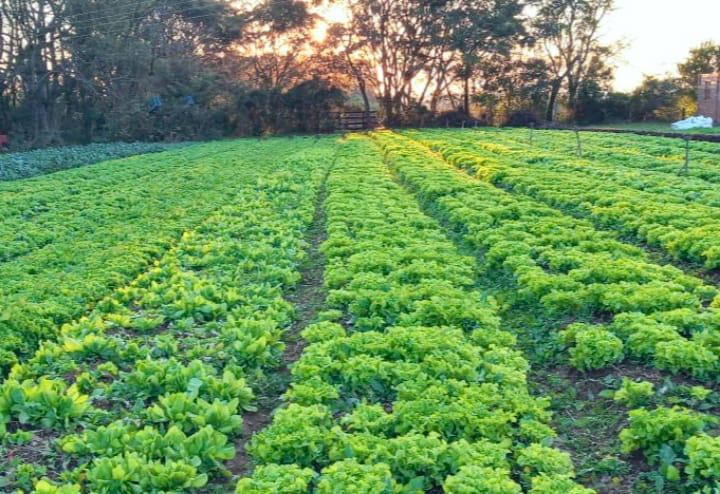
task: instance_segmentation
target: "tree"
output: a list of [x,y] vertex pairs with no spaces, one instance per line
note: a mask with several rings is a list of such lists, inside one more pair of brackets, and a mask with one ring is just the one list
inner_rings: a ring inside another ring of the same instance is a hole
[[[238,12],[220,0],[66,0],[68,25],[73,34],[67,42],[75,64],[73,81],[78,94],[76,111],[81,114],[99,114],[99,118],[84,118],[85,126],[80,132],[91,135],[98,130],[122,139],[154,138],[161,139],[181,135],[196,138],[187,123],[203,119],[197,113],[212,112],[213,86],[218,83],[220,58],[229,51],[232,44],[240,35],[242,21]],[[149,108],[147,103],[153,100],[163,102],[161,107]],[[192,119],[186,118],[190,106],[195,114]]]
[[345,100],[342,84],[346,79],[335,73],[337,61],[327,54],[327,46],[319,39],[314,39],[313,32],[319,18],[305,2],[290,0],[270,0],[259,5],[248,14],[242,46],[238,46],[240,62],[237,78],[244,87],[236,108],[245,115],[238,115],[239,128],[253,134],[295,132],[317,132],[321,130],[328,130],[329,112],[340,107]]
[[351,17],[348,27],[353,37],[347,45],[349,65],[356,67],[368,66],[369,70],[355,70],[356,76],[369,77],[369,83],[374,89],[383,110],[386,122],[390,125],[396,125],[401,122],[403,109],[409,107],[412,99],[413,83],[427,64],[434,45],[437,41],[434,35],[436,29],[440,27],[440,12],[447,2],[424,2],[416,0],[372,0],[368,1],[350,0],[348,4]]
[[292,129],[305,133],[317,133],[323,131],[332,130],[333,120],[329,112],[344,104],[346,97],[342,90],[331,85],[328,81],[317,77],[301,83],[290,90],[285,96],[285,103]]
[[564,86],[567,90],[568,100],[571,108],[575,109],[579,92],[584,84],[600,75],[607,73],[607,60],[612,57],[618,48],[605,45],[600,41],[600,28],[606,16],[614,8],[614,0],[541,0],[534,26],[550,70],[551,88],[546,113],[546,120],[554,121],[558,98]]
[[584,85],[579,94],[575,118],[577,123],[584,125],[596,124],[606,122],[627,121],[630,117],[631,97],[628,93],[612,92],[593,81]]
[[486,66],[499,59],[511,64],[510,53],[515,47],[527,41],[526,32],[521,16],[525,7],[523,3],[517,0],[483,0],[479,1],[458,2],[455,7],[448,12],[445,23],[452,28],[450,48],[457,53],[456,74],[462,82],[463,92],[463,110],[468,116],[470,112],[470,83],[473,77],[482,73]]
[[486,119],[490,123],[504,124],[518,114],[525,120],[540,121],[544,113],[549,88],[547,80],[548,67],[545,60],[532,57],[524,57],[520,52],[507,57],[498,57],[488,60],[483,66],[479,91],[475,98],[487,111]]
[[370,98],[371,86],[376,80],[373,71],[372,61],[356,55],[362,50],[363,42],[353,31],[343,24],[337,23],[330,27],[325,45],[327,53],[326,57],[330,65],[335,71],[347,75],[356,83],[358,91],[362,99],[364,112],[369,112],[371,108]]
[[660,78],[646,75],[641,85],[633,91],[631,99],[631,120],[653,120],[672,121],[691,114],[695,111],[692,100],[689,96],[689,90],[684,87],[682,80],[670,77]]
[[454,90],[460,87],[463,111],[469,112],[473,79],[480,75],[487,60],[500,54],[508,55],[525,33],[521,17],[524,6],[523,0],[472,0],[461,2],[446,0],[425,1],[413,0],[373,0],[369,1],[349,0],[348,8],[351,15],[349,24],[335,28],[336,39],[340,40],[348,66],[363,94],[369,88],[374,91],[389,125],[397,125],[426,103],[433,112],[437,111],[443,96],[456,100]]
[[59,141],[56,99],[58,98],[62,79],[68,70],[61,38],[63,31],[61,17],[63,4],[46,0],[29,1],[13,0],[1,0],[0,8],[0,76],[2,80],[3,112],[4,127],[12,127],[17,121],[24,121],[23,131],[39,146]]
[[[452,111],[462,122],[469,116],[472,102],[483,102],[486,112],[504,117],[517,109],[535,108],[541,98],[550,99],[553,108],[562,88],[574,103],[589,80],[600,85],[608,76],[607,51],[596,39],[597,27],[612,0],[340,0],[348,7],[349,21],[332,27],[325,41],[316,36],[321,5],[336,2],[323,0],[0,0],[0,126],[36,147],[67,141],[204,138],[235,133],[311,131],[325,127],[324,115],[346,104],[347,93],[360,93],[356,104],[367,110],[377,101],[389,126],[421,121],[439,111]],[[545,62],[528,56],[528,49],[541,34],[548,55]],[[538,5],[539,20],[533,24],[526,17],[528,7]],[[552,66],[552,91],[539,74]]]
[[709,41],[703,43],[698,47],[691,49],[690,54],[686,60],[678,65],[678,72],[680,73],[682,84],[688,89],[696,89],[698,82],[698,76],[707,73],[715,73],[720,72],[720,44],[715,44]]
[[[214,111],[208,106],[212,99],[209,82],[218,81],[220,61],[240,35],[242,25],[238,12],[223,0],[0,0],[0,96],[3,124],[20,140],[25,139],[30,146],[42,146],[70,140],[160,138],[181,132],[187,135],[200,130],[200,126],[186,125],[188,121],[199,122],[202,118],[188,119],[186,114],[192,105],[196,118],[201,110]],[[162,110],[150,115],[146,105],[153,96],[163,100]]]

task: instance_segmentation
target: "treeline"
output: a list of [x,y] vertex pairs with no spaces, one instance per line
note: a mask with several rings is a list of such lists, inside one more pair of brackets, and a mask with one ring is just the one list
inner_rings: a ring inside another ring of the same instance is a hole
[[720,44],[708,41],[690,50],[688,57],[677,65],[678,76],[668,75],[664,77],[646,76],[641,84],[629,95],[629,119],[636,121],[672,121],[694,115],[697,111],[698,79],[699,74],[720,73]]
[[613,0],[347,0],[331,1],[311,0],[0,0],[0,133],[8,133],[15,148],[110,140],[164,140],[201,139],[233,135],[326,131],[334,127],[333,111],[377,109],[387,126],[415,125],[471,119],[492,123],[581,118],[601,108],[607,114],[613,57],[619,47],[604,45],[598,36],[604,19],[613,6]]
[[263,57],[246,48],[262,39],[250,30],[268,26],[274,35],[307,28],[313,19],[303,3],[288,19],[287,2],[272,2],[252,8],[240,8],[237,2],[209,0],[0,0],[0,133],[9,133],[15,146],[39,147],[65,143],[104,140],[164,140],[195,139],[271,131],[308,130],[316,121],[306,113],[319,114],[312,106],[323,109],[336,104],[342,92],[331,87],[329,82],[309,75],[262,84],[257,79]]

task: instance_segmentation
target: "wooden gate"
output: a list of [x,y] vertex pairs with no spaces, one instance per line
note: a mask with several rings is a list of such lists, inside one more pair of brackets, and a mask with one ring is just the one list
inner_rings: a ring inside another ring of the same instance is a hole
[[346,111],[344,112],[336,112],[338,129],[344,131],[348,131],[350,132],[372,130],[378,127],[378,120],[377,111],[371,111],[367,112],[363,111]]

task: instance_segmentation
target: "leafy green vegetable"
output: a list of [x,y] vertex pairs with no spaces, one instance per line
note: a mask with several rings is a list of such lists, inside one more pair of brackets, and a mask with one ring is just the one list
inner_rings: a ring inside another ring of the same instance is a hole
[[613,395],[613,399],[624,404],[630,408],[634,408],[646,405],[654,395],[654,387],[653,383],[645,381],[639,382],[635,382],[627,378],[623,378],[621,386]]
[[600,369],[622,360],[624,356],[623,349],[623,343],[619,338],[609,331],[602,328],[594,327],[590,327],[576,332],[574,336],[575,344],[570,350],[570,361],[573,366],[581,370],[587,370]]
[[[490,490],[466,492],[512,492],[521,488],[510,479],[513,446],[553,436],[546,400],[531,397],[527,387],[528,362],[513,347],[516,338],[500,328],[496,302],[474,288],[474,259],[462,256],[434,220],[422,213],[414,197],[400,188],[367,138],[350,138],[339,154],[327,183],[328,195],[324,205],[329,239],[320,247],[327,257],[325,280],[329,310],[302,333],[310,342],[292,369],[294,382],[285,397],[290,403],[275,413],[272,424],[254,436],[247,449],[258,465],[278,464],[322,470],[315,492],[425,492],[434,488],[475,489],[477,484],[472,467],[492,476],[484,485]],[[245,478],[240,485],[250,485]]]
[[[52,148],[0,155],[0,181],[15,180],[53,172],[60,170],[85,166],[100,162],[144,154],[156,153],[188,146],[193,143],[128,143],[118,142],[120,143],[102,144],[97,143],[84,146],[72,146],[57,148]],[[122,165],[121,161],[118,166]]]
[[[199,221],[173,240],[173,244],[130,283],[115,279],[116,288],[97,303],[91,313],[64,325],[53,341],[44,341],[33,357],[13,367],[8,378],[0,386],[0,421],[12,432],[2,448],[23,455],[23,434],[37,450],[32,463],[22,464],[10,456],[4,461],[12,473],[2,479],[4,489],[35,489],[53,492],[75,492],[75,482],[83,492],[132,493],[199,492],[211,480],[217,484],[229,475],[226,462],[234,457],[244,413],[256,409],[257,391],[267,381],[265,375],[280,365],[284,347],[281,337],[292,321],[294,308],[283,297],[300,279],[298,272],[308,246],[304,233],[314,219],[316,198],[336,146],[334,139],[278,140],[273,146],[255,141],[197,146],[212,154],[205,162],[210,168],[228,166],[209,178],[202,175],[210,170],[185,166],[184,174],[198,173],[208,181],[207,203],[193,213]],[[44,478],[60,456],[66,470],[53,472],[67,484],[55,487]],[[250,152],[239,168],[240,159],[225,160],[239,148]],[[288,153],[275,163],[266,161],[280,146]],[[228,181],[218,195],[215,180]],[[81,169],[63,173],[82,174]]]
[[517,462],[518,466],[522,468],[523,474],[527,477],[533,477],[541,474],[554,475],[573,475],[573,465],[569,454],[537,443],[534,443],[518,451]]
[[682,451],[685,443],[691,436],[701,432],[710,424],[717,422],[717,418],[678,406],[672,408],[660,407],[653,410],[642,409],[632,410],[629,415],[629,426],[621,431],[620,435],[623,451],[628,453],[638,450],[642,450],[652,463],[657,462],[662,446],[667,445],[678,451]]
[[521,487],[510,478],[508,470],[496,469],[468,465],[461,468],[458,474],[448,477],[443,487],[445,492],[449,494],[520,494],[522,491]]
[[685,453],[688,458],[688,464],[685,469],[686,473],[692,478],[699,477],[711,479],[715,480],[720,479],[720,438],[703,435],[698,435],[689,438],[685,445]]
[[348,459],[334,464],[323,470],[315,492],[319,494],[333,494],[339,492],[350,494],[362,494],[371,492],[381,494],[397,494],[404,492],[411,494],[418,494],[422,492],[418,489],[406,490],[400,488],[393,479],[388,466],[382,463],[371,465],[362,465],[352,459]]
[[252,478],[242,479],[238,484],[236,490],[236,494],[263,494],[271,492],[278,494],[304,494],[308,492],[310,483],[316,475],[311,469],[302,469],[294,465],[281,465],[269,464],[269,465],[258,467],[253,473]]

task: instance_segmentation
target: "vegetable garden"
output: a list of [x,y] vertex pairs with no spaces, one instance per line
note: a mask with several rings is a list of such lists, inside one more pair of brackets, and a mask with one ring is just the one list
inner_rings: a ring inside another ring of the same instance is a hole
[[1,365],[0,424],[3,492],[48,494],[111,493],[367,494],[658,493],[712,493],[720,481],[720,393],[720,219],[720,158],[716,144],[693,143],[693,165],[683,174],[684,147],[670,140],[626,135],[583,134],[583,156],[576,154],[574,133],[544,131],[471,129],[386,132],[338,137],[244,140],[201,144],[0,184]]

